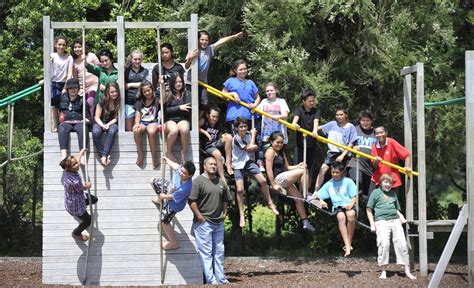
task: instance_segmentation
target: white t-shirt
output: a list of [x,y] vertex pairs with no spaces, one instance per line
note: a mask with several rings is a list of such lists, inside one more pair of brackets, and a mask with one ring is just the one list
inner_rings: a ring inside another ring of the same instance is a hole
[[[289,108],[285,100],[281,98],[277,98],[272,102],[265,98],[260,103],[257,108],[271,115],[276,116],[281,115],[285,112],[288,116]],[[276,121],[262,115],[262,120],[261,133],[263,141],[267,141],[269,136],[272,132],[277,131],[282,132],[285,138],[284,145],[288,143],[287,127],[284,125]]]
[[68,69],[73,63],[73,59],[71,55],[69,55],[65,54],[63,57],[59,56],[56,52],[51,54],[52,64],[51,78],[52,82],[65,82],[67,78],[68,74]]

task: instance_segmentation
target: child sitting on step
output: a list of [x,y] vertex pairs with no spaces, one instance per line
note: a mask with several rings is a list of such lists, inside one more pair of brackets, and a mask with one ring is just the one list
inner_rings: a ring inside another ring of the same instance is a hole
[[[91,216],[87,211],[86,206],[90,204],[88,195],[83,191],[90,189],[92,183],[88,182],[83,184],[80,174],[78,173],[81,159],[86,151],[86,149],[82,149],[76,156],[71,155],[65,158],[60,162],[60,166],[65,170],[62,178],[62,182],[65,192],[65,197],[64,202],[66,211],[72,216],[82,221],[77,228],[73,229],[72,236],[75,240],[82,241],[87,241],[90,237],[81,233],[91,225]],[[93,195],[90,195],[92,203],[95,204],[99,199]]]

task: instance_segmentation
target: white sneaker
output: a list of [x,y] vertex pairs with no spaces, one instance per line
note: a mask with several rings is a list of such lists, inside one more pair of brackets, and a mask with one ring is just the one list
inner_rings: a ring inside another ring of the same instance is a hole
[[308,221],[310,220],[304,219],[307,221],[303,221],[303,229],[308,231],[313,232],[315,231],[315,227]]

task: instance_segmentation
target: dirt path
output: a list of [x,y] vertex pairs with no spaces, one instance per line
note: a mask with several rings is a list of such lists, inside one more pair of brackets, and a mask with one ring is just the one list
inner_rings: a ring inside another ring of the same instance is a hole
[[[410,280],[405,277],[401,266],[393,265],[388,266],[388,277],[385,281],[378,279],[379,271],[374,258],[329,258],[309,260],[302,260],[260,259],[246,258],[240,259],[232,258],[225,261],[226,275],[231,283],[239,286],[268,287],[322,286],[327,287],[347,286],[370,287],[427,287],[435,266],[434,262],[429,265],[430,273],[429,277]],[[0,286],[36,286],[41,285],[41,258],[0,258]],[[467,265],[463,263],[455,263],[449,265],[441,283],[441,287],[468,287],[467,276]],[[419,276],[416,271],[415,276]]]

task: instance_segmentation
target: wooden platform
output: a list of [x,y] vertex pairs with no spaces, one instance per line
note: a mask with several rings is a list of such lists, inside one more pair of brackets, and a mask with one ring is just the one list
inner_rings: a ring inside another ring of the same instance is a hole
[[[457,219],[451,219],[449,220],[427,220],[427,232],[451,232],[455,224],[456,220]],[[413,221],[409,223],[418,226],[418,220]],[[467,232],[467,224],[462,231]]]
[[[161,171],[152,169],[148,142],[144,136],[143,143],[145,153],[145,169],[135,166],[136,150],[132,132],[119,132],[111,153],[112,164],[106,168],[100,165],[96,156],[94,146],[90,137],[89,173],[92,186],[91,193],[98,195],[97,212],[94,218],[95,223],[88,267],[86,284],[93,285],[161,285],[160,264],[159,233],[158,226],[159,212],[157,208],[150,200],[154,193],[149,183],[149,178],[161,176]],[[63,284],[80,285],[84,274],[84,265],[88,242],[82,243],[75,242],[71,236],[71,232],[79,223],[64,210],[64,190],[61,184],[62,170],[59,165],[60,151],[56,133],[44,133],[43,247],[43,284]],[[165,285],[185,284],[202,284],[202,272],[200,262],[196,252],[194,239],[190,234],[193,216],[191,211],[187,205],[185,210],[177,214],[173,222],[181,249],[165,253]],[[189,158],[195,161],[197,169],[195,176],[199,175],[198,135],[192,130]],[[71,133],[71,151],[75,154],[78,150],[76,133]],[[180,146],[176,145],[176,156]],[[171,171],[167,168],[167,178]],[[161,148],[161,140],[157,146]]]

